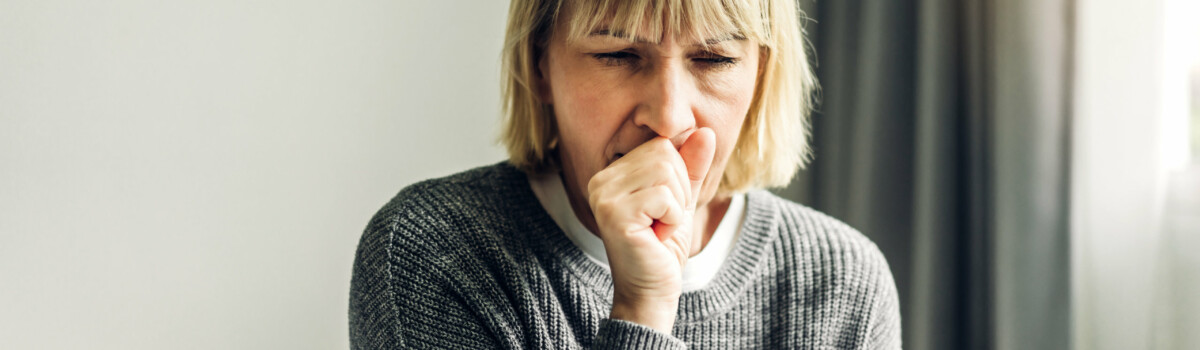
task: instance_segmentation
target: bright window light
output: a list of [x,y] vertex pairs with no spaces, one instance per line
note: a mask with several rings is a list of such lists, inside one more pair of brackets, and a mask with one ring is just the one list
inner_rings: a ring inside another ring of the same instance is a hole
[[1161,134],[1162,164],[1170,171],[1183,169],[1200,157],[1200,132],[1197,131],[1200,126],[1200,20],[1200,0],[1168,0],[1166,3],[1164,35],[1165,52],[1163,68],[1163,93],[1164,103]]

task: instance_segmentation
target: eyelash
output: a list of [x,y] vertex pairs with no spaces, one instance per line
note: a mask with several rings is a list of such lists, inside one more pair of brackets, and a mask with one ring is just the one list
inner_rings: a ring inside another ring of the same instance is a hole
[[[607,66],[617,66],[636,63],[635,61],[640,58],[635,53],[624,51],[611,52],[594,54],[593,56]],[[707,65],[713,68],[723,68],[735,65],[740,60],[737,58],[727,57],[711,53],[704,53],[699,58],[693,58],[702,64]]]

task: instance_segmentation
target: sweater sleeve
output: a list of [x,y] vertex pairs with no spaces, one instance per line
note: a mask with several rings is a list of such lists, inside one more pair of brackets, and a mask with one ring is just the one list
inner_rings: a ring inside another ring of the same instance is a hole
[[609,349],[687,349],[686,343],[670,335],[640,324],[623,320],[607,318],[601,321],[592,349],[596,350]]
[[874,281],[871,296],[871,301],[868,329],[869,344],[868,349],[901,349],[901,319],[899,307],[899,299],[897,289],[886,260],[876,247],[872,246],[873,263]]
[[423,243],[410,232],[398,227],[395,219],[377,215],[368,226],[359,243],[353,267],[349,306],[349,334],[352,349],[397,349],[420,348],[483,349],[497,348],[494,338],[483,323],[472,313],[460,297],[453,293],[436,267],[427,242]]

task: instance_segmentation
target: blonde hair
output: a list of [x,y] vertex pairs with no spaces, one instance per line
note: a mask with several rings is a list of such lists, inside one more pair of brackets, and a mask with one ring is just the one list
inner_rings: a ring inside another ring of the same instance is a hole
[[[571,23],[565,23],[567,39],[573,40],[593,31],[607,19],[613,19],[607,26],[610,31],[623,33],[630,41],[637,37],[639,29],[647,28],[646,37],[657,38],[663,33],[685,33],[697,38],[711,38],[733,32],[756,41],[765,50],[762,69],[747,117],[722,178],[719,191],[740,191],[748,188],[785,186],[809,158],[808,123],[816,81],[810,69],[799,19],[801,15],[791,0],[512,0],[503,51],[502,87],[505,116],[500,141],[506,146],[511,164],[527,172],[536,172],[552,167],[557,128],[551,106],[540,102],[537,93],[538,61],[559,18],[571,18]],[[563,1],[570,1],[570,6],[563,6]]]

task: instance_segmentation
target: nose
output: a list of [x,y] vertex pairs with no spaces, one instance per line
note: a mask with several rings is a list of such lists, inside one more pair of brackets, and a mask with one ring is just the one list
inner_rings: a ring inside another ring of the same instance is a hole
[[692,108],[694,84],[685,67],[678,64],[664,63],[655,67],[648,72],[641,101],[635,114],[634,121],[636,125],[650,129],[658,136],[670,138],[677,147],[685,140],[691,130],[696,129],[696,120]]

